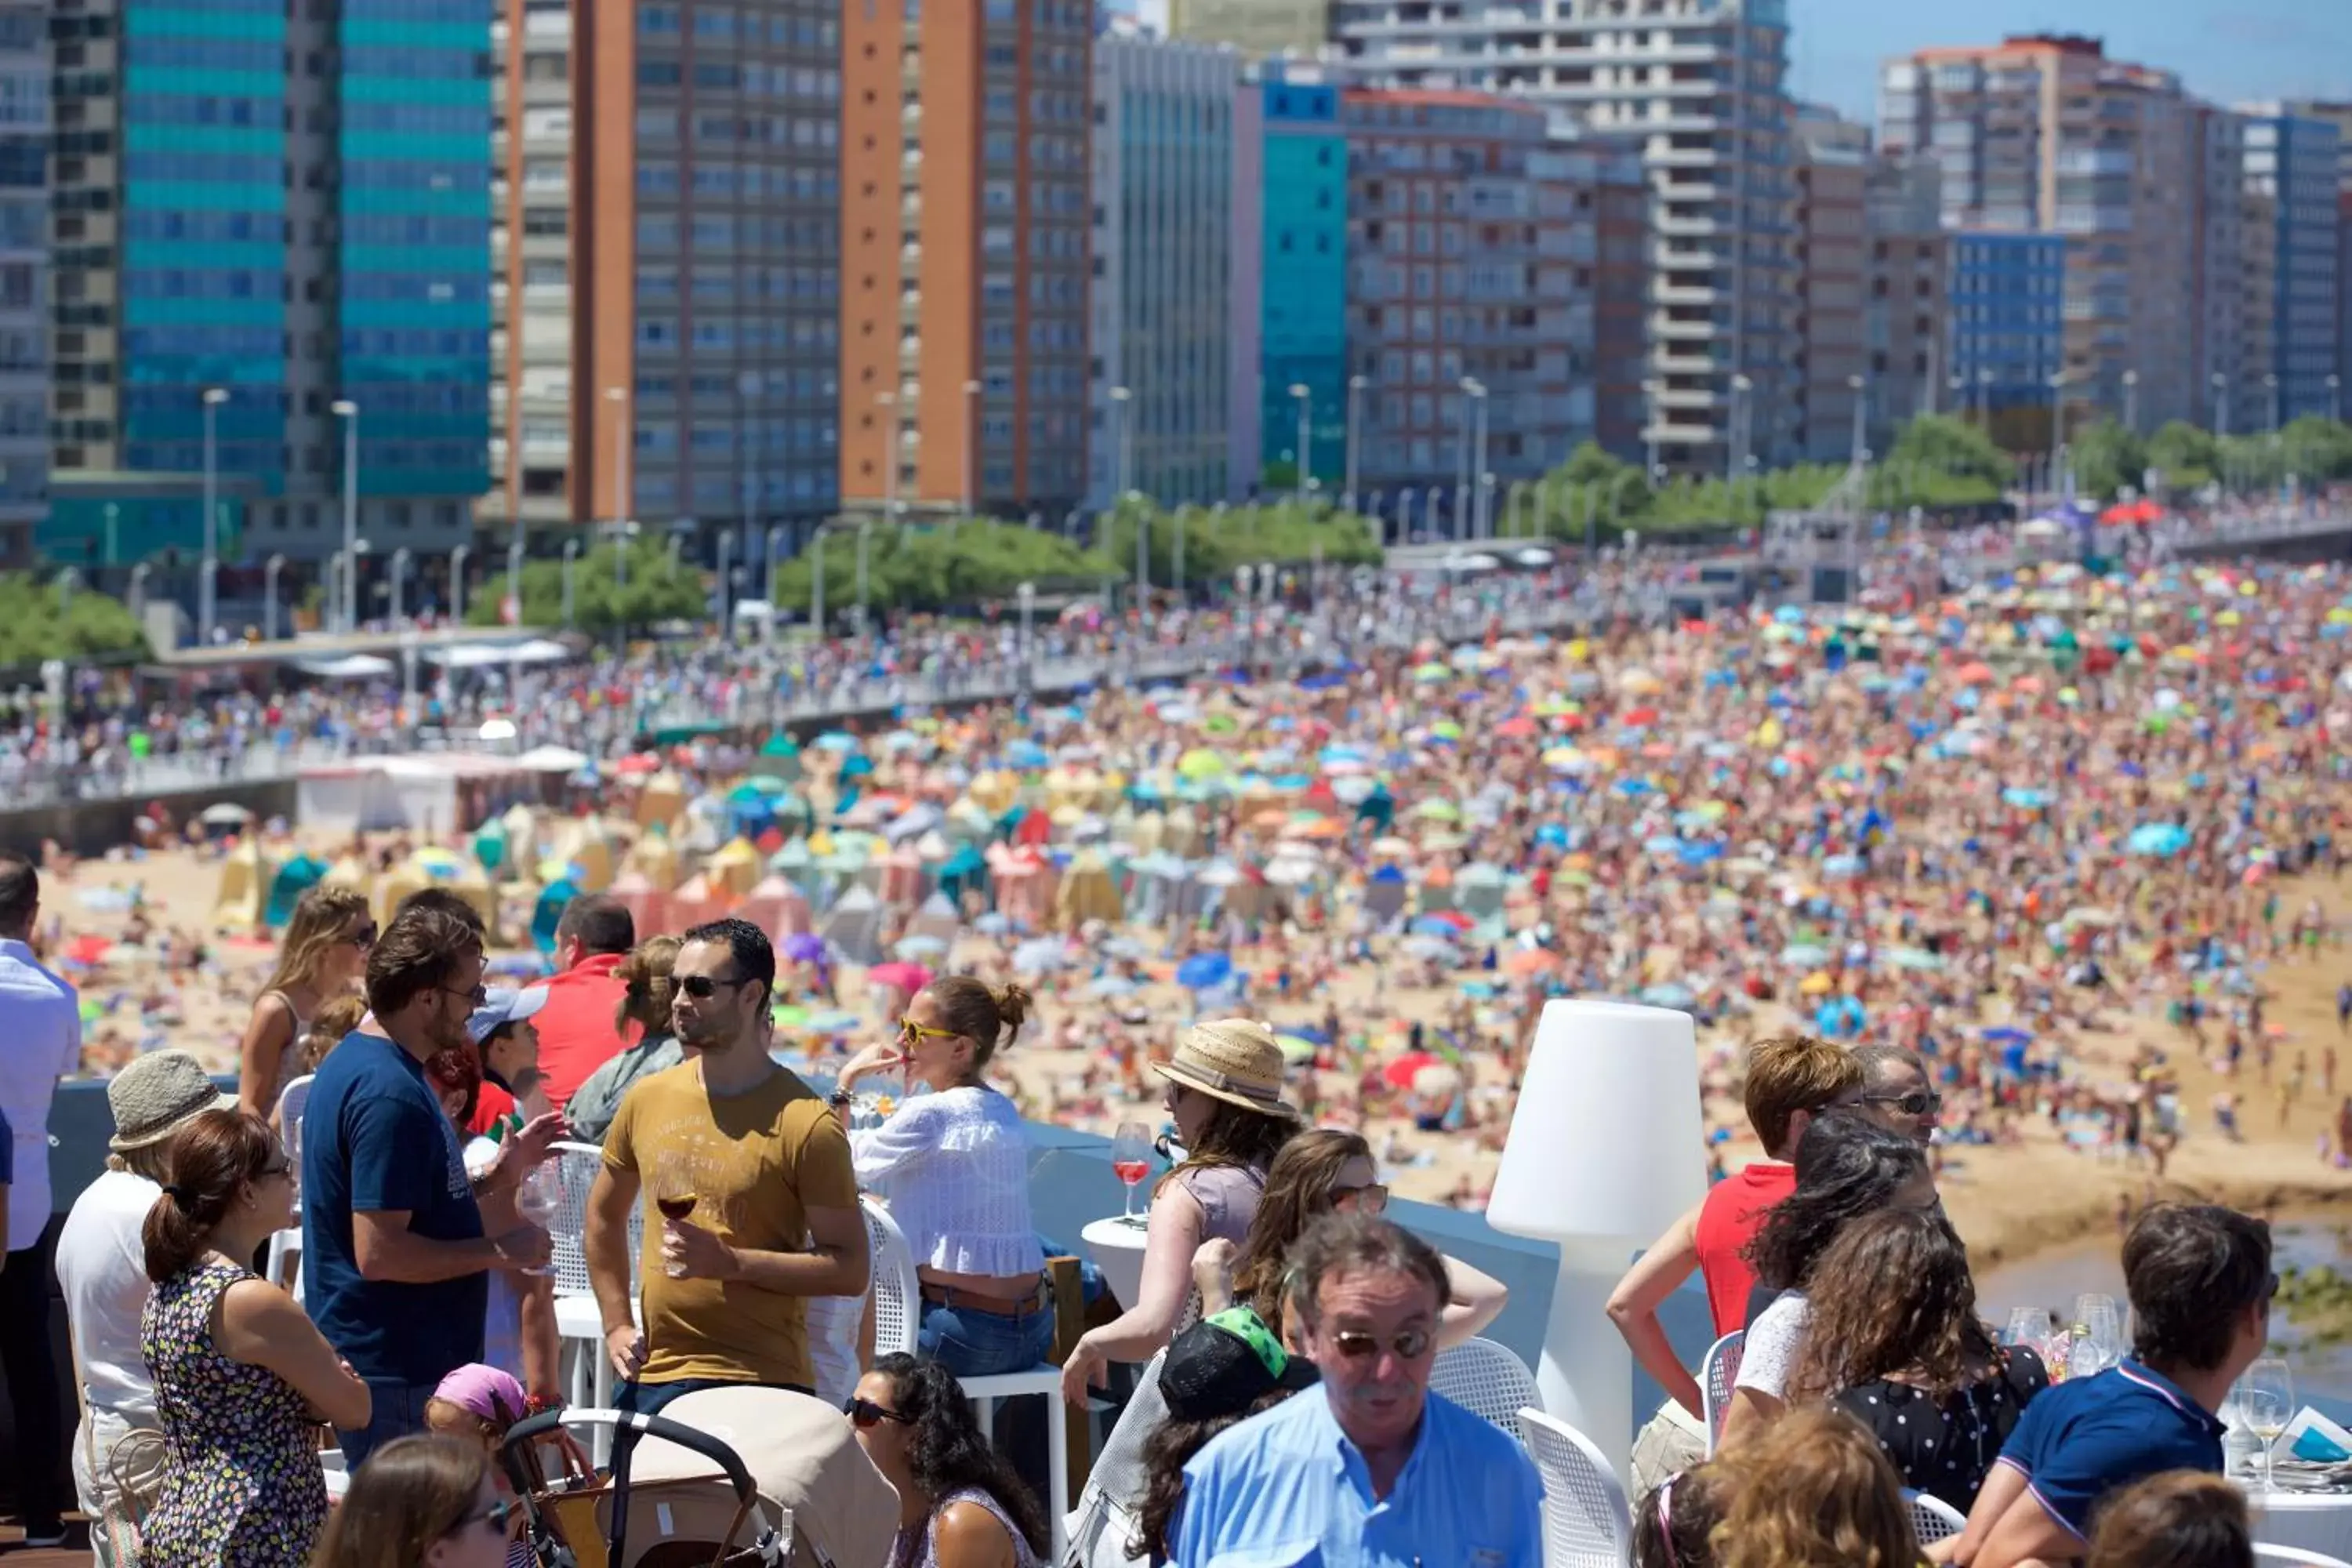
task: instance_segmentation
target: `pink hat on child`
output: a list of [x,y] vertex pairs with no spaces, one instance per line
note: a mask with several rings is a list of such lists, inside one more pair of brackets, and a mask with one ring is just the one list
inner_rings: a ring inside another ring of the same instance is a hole
[[498,1368],[479,1363],[459,1367],[445,1376],[435,1391],[435,1397],[455,1405],[487,1422],[503,1427],[520,1420],[528,1411],[528,1396],[516,1377]]

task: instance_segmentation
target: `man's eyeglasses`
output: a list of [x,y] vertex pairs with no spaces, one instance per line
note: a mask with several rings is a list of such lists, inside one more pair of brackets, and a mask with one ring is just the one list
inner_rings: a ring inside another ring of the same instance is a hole
[[740,980],[723,980],[703,974],[692,974],[677,978],[678,988],[688,995],[699,1000],[707,1000],[712,997],[722,988],[738,988],[744,983]]
[[1894,1106],[1906,1115],[1916,1117],[1937,1113],[1941,1110],[1944,1101],[1941,1093],[1933,1091],[1913,1091],[1899,1095],[1866,1095],[1860,1097],[1860,1103]]
[[890,1410],[863,1397],[853,1397],[845,1403],[845,1412],[858,1429],[871,1429],[884,1420],[901,1425],[911,1425],[914,1418],[904,1414]]
[[[1376,1356],[1384,1343],[1379,1336],[1362,1331],[1338,1331],[1331,1335],[1331,1342],[1340,1356],[1351,1362]],[[1433,1347],[1433,1339],[1430,1330],[1412,1329],[1402,1331],[1386,1341],[1386,1347],[1402,1361],[1417,1360]]]
[[1334,1187],[1330,1195],[1334,1208],[1362,1215],[1377,1215],[1383,1212],[1389,1197],[1389,1189],[1385,1184],[1374,1183],[1359,1185]]

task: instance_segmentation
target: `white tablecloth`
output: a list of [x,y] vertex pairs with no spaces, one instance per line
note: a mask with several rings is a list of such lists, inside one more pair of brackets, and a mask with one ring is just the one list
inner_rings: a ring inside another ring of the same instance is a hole
[[1122,1309],[1133,1309],[1139,1298],[1148,1226],[1113,1215],[1089,1223],[1082,1229],[1081,1239]]
[[2259,1542],[2298,1549],[2337,1559],[2352,1560],[2352,1494],[2332,1493],[2263,1492],[2257,1487],[2248,1491],[2253,1537]]

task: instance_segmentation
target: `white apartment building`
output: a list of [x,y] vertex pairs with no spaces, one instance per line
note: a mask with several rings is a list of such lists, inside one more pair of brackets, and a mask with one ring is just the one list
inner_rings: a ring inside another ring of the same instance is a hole
[[1754,384],[1749,449],[1768,464],[1786,455],[1796,433],[1790,377],[1798,290],[1792,231],[1794,106],[1786,88],[1787,7],[1783,0],[1334,0],[1331,27],[1356,80],[1368,87],[1483,89],[1540,103],[1602,134],[1638,144],[1654,200],[1645,442],[1654,461],[1670,468],[1718,474],[1731,458],[1735,375]]

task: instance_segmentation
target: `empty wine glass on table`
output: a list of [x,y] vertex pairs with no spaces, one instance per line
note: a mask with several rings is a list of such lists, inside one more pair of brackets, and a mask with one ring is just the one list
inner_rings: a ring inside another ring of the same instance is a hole
[[2252,1363],[2239,1384],[2240,1408],[2246,1426],[2263,1443],[2263,1481],[2265,1491],[2274,1489],[2272,1450],[2294,1412],[2292,1373],[2284,1359],[2265,1356]]
[[1136,1190],[1149,1173],[1152,1147],[1150,1129],[1140,1121],[1123,1121],[1116,1128],[1112,1141],[1111,1156],[1113,1170],[1126,1188],[1126,1202],[1122,1218],[1129,1224],[1139,1223],[1132,1206]]

